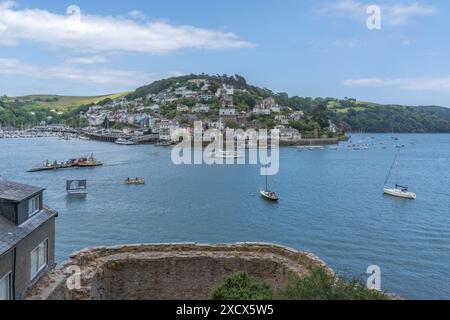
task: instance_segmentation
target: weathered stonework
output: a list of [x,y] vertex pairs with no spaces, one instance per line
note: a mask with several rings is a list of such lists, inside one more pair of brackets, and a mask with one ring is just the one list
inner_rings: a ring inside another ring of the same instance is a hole
[[[290,275],[308,276],[315,267],[322,267],[333,273],[320,259],[309,253],[271,244],[257,243],[244,243],[215,245],[182,243],[183,244],[158,244],[103,247],[83,250],[71,256],[69,261],[51,272],[38,283],[29,294],[28,300],[76,300],[99,299],[117,300],[170,299],[208,299],[213,288],[222,282],[225,276],[242,270],[257,278],[269,282],[276,291],[282,287]],[[80,272],[81,287],[74,290],[68,290],[67,281],[77,267]]]

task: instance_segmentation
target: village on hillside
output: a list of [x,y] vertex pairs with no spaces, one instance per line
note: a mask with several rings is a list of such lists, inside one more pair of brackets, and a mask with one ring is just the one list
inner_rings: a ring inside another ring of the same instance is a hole
[[[157,93],[150,93],[143,97],[132,98],[124,97],[114,100],[109,99],[91,107],[85,112],[80,112],[80,121],[90,131],[114,133],[118,134],[122,133],[132,136],[151,134],[159,136],[159,141],[171,143],[178,139],[172,134],[176,131],[183,130],[193,135],[193,126],[195,121],[201,121],[205,130],[213,128],[224,132],[228,129],[278,129],[281,142],[294,144],[302,139],[301,132],[290,125],[299,121],[305,116],[304,112],[277,104],[274,97],[267,97],[256,102],[253,108],[236,103],[240,96],[246,93],[247,89],[237,89],[231,85],[223,84],[216,89],[207,78],[203,79],[192,79],[182,83],[178,83]],[[333,135],[337,133],[337,128],[330,120],[328,131]],[[320,138],[317,131],[314,138]]]

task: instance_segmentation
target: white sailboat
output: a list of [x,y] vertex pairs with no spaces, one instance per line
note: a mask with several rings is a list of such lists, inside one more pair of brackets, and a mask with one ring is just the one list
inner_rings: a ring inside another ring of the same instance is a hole
[[385,181],[384,194],[396,197],[407,199],[415,200],[417,197],[416,193],[412,192],[408,190],[408,187],[400,185],[396,183],[394,187],[392,187],[388,186],[389,179],[392,171],[395,166],[396,170],[398,167],[398,160],[399,154],[399,150],[396,155],[395,159],[389,171],[389,173]]
[[279,199],[276,193],[268,189],[268,177],[267,173],[265,177],[266,179],[266,183],[265,188],[264,190],[260,190],[260,193],[263,198],[267,200],[276,202],[280,200]]

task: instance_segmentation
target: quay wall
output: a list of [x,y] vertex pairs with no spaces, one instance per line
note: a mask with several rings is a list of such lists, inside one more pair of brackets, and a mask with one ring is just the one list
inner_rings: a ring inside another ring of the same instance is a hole
[[[44,277],[33,289],[28,296],[28,300],[96,300],[100,299],[115,300],[146,300],[187,299],[191,300],[208,299],[214,287],[221,283],[226,276],[236,272],[246,272],[255,277],[271,284],[275,290],[281,289],[292,274],[302,277],[309,275],[313,269],[319,267],[324,268],[330,273],[334,273],[325,263],[311,253],[303,252],[272,244],[254,243],[220,244],[216,245],[187,243],[180,244],[149,244],[113,247],[103,247],[83,250],[71,256],[70,260]],[[70,291],[66,281],[74,277],[73,271],[78,269],[79,273],[74,274],[80,281],[81,286]]]

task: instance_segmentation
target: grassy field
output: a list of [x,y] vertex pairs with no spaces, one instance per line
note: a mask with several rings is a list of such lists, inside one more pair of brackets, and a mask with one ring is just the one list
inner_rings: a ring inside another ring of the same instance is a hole
[[128,94],[128,92],[123,92],[109,95],[99,96],[68,96],[46,95],[33,95],[17,97],[11,97],[7,99],[14,100],[18,100],[35,104],[39,106],[46,107],[60,111],[67,111],[72,108],[87,104],[97,103],[103,100],[108,98],[113,100],[124,96]]

